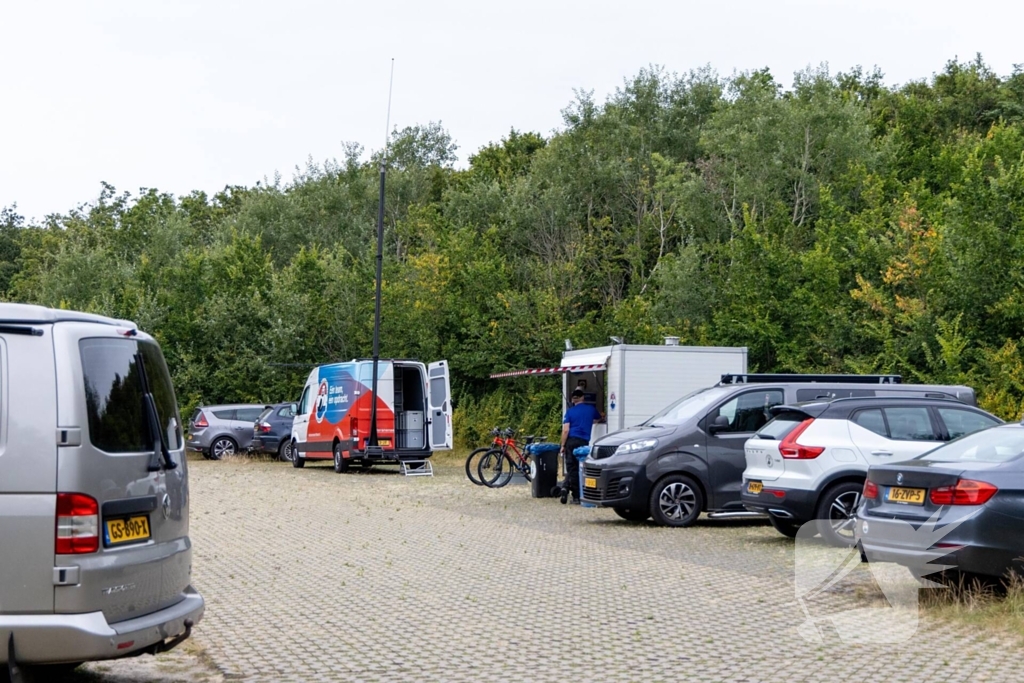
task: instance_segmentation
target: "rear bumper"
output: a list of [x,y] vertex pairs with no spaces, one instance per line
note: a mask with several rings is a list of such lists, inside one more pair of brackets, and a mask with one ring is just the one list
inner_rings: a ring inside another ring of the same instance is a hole
[[[796,523],[804,523],[815,518],[818,495],[818,491],[786,488],[777,486],[772,482],[764,482],[764,490],[758,494],[751,494],[747,492],[747,480],[744,478],[741,500],[743,507],[750,511],[765,513],[781,519],[791,520]],[[781,492],[781,496],[771,492],[773,491]]]
[[[917,528],[925,535],[920,539],[901,531],[899,527],[915,527],[913,523],[882,517],[877,517],[859,512],[856,519],[855,536],[869,562],[891,562],[915,569],[920,573],[948,569],[994,577],[1003,577],[1010,569],[1020,573],[1024,566],[1017,539],[998,538],[998,534],[1007,529],[1016,530],[1019,526],[1009,526],[1001,516],[983,514],[965,521],[943,535],[942,530],[954,525],[939,525],[936,530],[929,530],[925,524]],[[932,541],[955,546],[942,549],[929,546]]]
[[250,446],[250,450],[263,453],[277,453],[282,441],[282,437],[268,435],[254,436]]
[[186,449],[196,452],[202,453],[206,453],[209,449],[208,445],[204,444],[202,440],[190,438],[186,442]]
[[[6,643],[13,632],[16,660],[26,664],[54,664],[103,660],[121,657],[149,649],[186,632],[186,621],[196,624],[201,620],[205,607],[203,597],[190,586],[181,594],[182,600],[172,606],[148,615],[109,624],[101,612],[78,614],[14,615],[0,614],[0,642]],[[7,646],[0,648],[0,665],[7,662]]]

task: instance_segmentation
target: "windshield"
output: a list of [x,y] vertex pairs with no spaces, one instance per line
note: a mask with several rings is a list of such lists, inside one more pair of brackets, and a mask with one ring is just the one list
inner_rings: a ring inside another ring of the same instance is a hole
[[680,424],[702,413],[713,403],[728,393],[728,389],[721,387],[711,387],[698,390],[687,395],[678,400],[644,422],[643,426],[656,426]]
[[995,427],[972,433],[933,450],[919,457],[920,460],[939,462],[984,462],[997,463],[1006,462],[1019,456],[1024,452],[1024,427],[1014,426]]

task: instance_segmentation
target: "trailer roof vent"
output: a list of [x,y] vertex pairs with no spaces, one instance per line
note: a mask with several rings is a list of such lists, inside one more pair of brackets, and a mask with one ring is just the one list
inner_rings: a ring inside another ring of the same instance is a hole
[[665,336],[664,341],[666,346],[679,346],[680,337],[676,336]]

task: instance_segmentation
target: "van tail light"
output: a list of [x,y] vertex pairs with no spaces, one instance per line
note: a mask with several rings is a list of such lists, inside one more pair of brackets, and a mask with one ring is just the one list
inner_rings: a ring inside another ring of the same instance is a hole
[[874,500],[878,498],[879,492],[878,486],[873,482],[869,480],[866,480],[864,486],[862,494],[862,498]]
[[817,447],[800,445],[796,443],[797,438],[814,422],[813,417],[805,420],[787,435],[780,444],[779,449],[781,456],[788,459],[813,459],[817,457],[825,450],[824,447]]
[[961,479],[953,486],[946,486],[934,488],[930,492],[930,501],[936,505],[980,505],[985,503],[994,496],[999,488],[986,482],[966,479]]
[[96,500],[84,494],[72,493],[57,493],[57,509],[55,551],[58,555],[92,553],[99,549],[99,507]]
[[204,414],[201,410],[197,419],[193,421],[193,426],[199,428],[204,428],[210,426]]

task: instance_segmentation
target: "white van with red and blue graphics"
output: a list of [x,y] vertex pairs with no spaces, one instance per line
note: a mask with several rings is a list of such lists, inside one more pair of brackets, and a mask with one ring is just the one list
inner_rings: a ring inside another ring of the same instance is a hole
[[[449,370],[446,360],[428,364],[411,360],[378,360],[376,398],[373,394],[373,360],[355,360],[315,367],[307,379],[292,426],[293,466],[302,468],[307,460],[333,460],[337,472],[345,472],[352,463],[365,467],[376,464],[426,460],[434,451],[452,449],[452,431]],[[376,449],[370,442],[373,403],[376,403]]]

